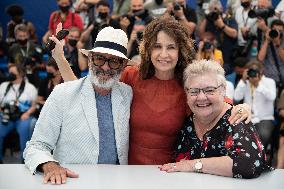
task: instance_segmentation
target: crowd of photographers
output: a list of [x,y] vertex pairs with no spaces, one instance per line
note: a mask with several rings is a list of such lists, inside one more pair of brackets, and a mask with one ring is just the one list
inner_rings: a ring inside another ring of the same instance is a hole
[[107,0],[56,0],[59,9],[50,14],[48,29],[42,39],[37,38],[35,26],[31,22],[24,19],[24,9],[17,5],[12,5],[6,8],[6,13],[12,18],[7,25],[7,36],[3,37],[2,26],[0,32],[0,59],[7,57],[7,69],[0,69],[0,97],[2,120],[0,124],[0,163],[2,162],[3,142],[5,137],[14,129],[18,130],[20,141],[20,150],[23,149],[33,130],[34,121],[38,115],[42,106],[55,85],[60,84],[62,80],[56,64],[45,47],[49,37],[55,34],[56,27],[59,22],[63,23],[63,28],[68,29],[69,33],[65,40],[64,53],[73,71],[77,77],[83,77],[87,72],[87,59],[77,50],[83,48],[90,49],[95,40],[98,33],[104,27],[109,26],[122,29],[127,33],[129,40],[127,56],[139,65],[140,58],[138,48],[146,25],[157,17],[167,14],[172,16],[189,30],[193,39],[195,39],[196,59],[213,59],[219,62],[225,69],[228,81],[227,94],[235,104],[245,102],[251,106],[253,117],[252,121],[255,125],[270,158],[276,153],[272,151],[279,146],[278,155],[278,167],[284,168],[284,124],[280,124],[284,116],[284,93],[280,94],[284,86],[284,43],[283,39],[284,25],[284,0],[280,1],[277,7],[273,7],[270,0],[227,0],[227,7],[223,7],[219,0],[198,0],[196,9],[189,8],[186,0],[125,0],[113,0],[111,5]]

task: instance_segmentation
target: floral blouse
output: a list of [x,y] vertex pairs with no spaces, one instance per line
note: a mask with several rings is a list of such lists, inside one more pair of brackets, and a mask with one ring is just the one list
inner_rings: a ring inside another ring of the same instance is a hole
[[227,156],[233,159],[233,168],[232,166],[233,177],[238,178],[251,178],[258,177],[264,170],[274,170],[267,165],[265,151],[255,128],[251,123],[247,125],[242,122],[236,125],[231,125],[228,120],[231,114],[231,108],[222,117],[218,122],[211,130],[204,134],[202,141],[198,138],[194,128],[193,117],[192,115],[187,118],[183,127],[179,134],[176,149],[176,160],[177,162],[183,159],[191,160],[194,159]]

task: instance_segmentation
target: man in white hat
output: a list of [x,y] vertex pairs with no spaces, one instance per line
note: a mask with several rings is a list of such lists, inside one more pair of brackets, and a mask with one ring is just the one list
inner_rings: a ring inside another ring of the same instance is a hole
[[[121,30],[110,27],[106,27],[99,32],[96,41],[92,50],[82,50],[82,53],[88,56],[89,74],[85,77],[75,81],[67,82],[56,86],[44,105],[36,125],[32,138],[28,143],[24,153],[25,163],[28,168],[33,174],[41,170],[44,174],[44,184],[49,181],[53,184],[61,184],[66,182],[66,177],[78,177],[78,175],[66,168],[59,165],[62,164],[127,164],[128,160],[128,144],[130,105],[132,98],[132,91],[131,87],[123,83],[119,82],[119,77],[127,62],[126,49],[128,40],[126,34]],[[59,41],[54,37],[49,38],[56,42],[56,46],[52,53],[58,64],[62,61],[66,61],[63,51],[63,43]]]

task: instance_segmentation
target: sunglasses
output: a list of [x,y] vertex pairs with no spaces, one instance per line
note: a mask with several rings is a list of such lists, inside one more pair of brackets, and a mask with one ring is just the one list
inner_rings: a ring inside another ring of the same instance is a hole
[[107,62],[108,62],[108,66],[112,69],[118,69],[122,67],[124,63],[124,59],[122,58],[106,58],[105,56],[98,54],[94,53],[90,53],[88,56],[89,61],[94,65],[97,66],[102,66]]

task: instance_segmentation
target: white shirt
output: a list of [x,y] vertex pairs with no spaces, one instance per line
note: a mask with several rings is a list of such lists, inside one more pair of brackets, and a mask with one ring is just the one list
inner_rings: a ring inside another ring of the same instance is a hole
[[230,81],[226,81],[226,85],[227,83],[226,88],[226,96],[231,99],[233,100],[234,94],[234,86],[233,85]]
[[234,97],[234,99],[238,101],[244,99],[244,102],[251,106],[252,112],[252,123],[258,123],[262,120],[273,120],[274,118],[274,103],[276,96],[276,85],[274,80],[273,79],[262,76],[262,77],[257,88],[256,88],[252,90],[249,82],[247,79],[246,83],[242,80],[241,79],[235,90]]
[[[12,86],[6,95],[7,96],[4,96],[7,87],[9,83],[10,82],[3,82],[0,86],[0,100],[1,106],[12,101],[14,101],[16,100],[19,93],[20,84],[13,84]],[[37,97],[37,89],[30,83],[26,80],[25,86],[24,90],[18,100],[19,100],[19,102],[30,102],[36,101]]]
[[247,11],[246,12],[242,6],[238,7],[235,14],[235,19],[238,25],[238,45],[243,46],[247,43],[246,39],[245,41],[242,35],[241,28],[246,27],[250,30],[250,32],[256,35],[257,27],[257,23],[256,25],[257,19],[255,18],[253,19],[248,17],[248,14],[249,10]]
[[280,18],[283,22],[284,20],[284,0],[281,0],[277,6],[275,10],[275,12],[280,14]]

